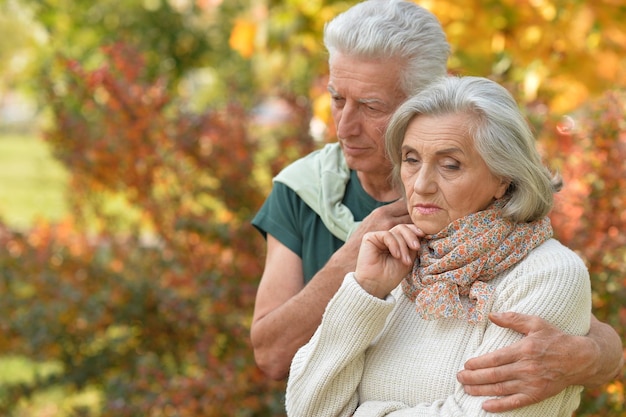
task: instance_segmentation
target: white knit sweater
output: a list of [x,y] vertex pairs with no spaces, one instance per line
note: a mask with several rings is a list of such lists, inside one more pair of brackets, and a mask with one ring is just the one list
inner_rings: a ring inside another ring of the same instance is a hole
[[[286,397],[287,414],[292,417],[352,416],[357,417],[394,416],[481,416],[492,415],[482,410],[481,403],[488,398],[467,396],[455,376],[466,360],[511,344],[523,337],[512,330],[501,328],[488,322],[473,325],[458,319],[423,320],[416,314],[414,304],[397,288],[384,301],[372,296],[362,289],[352,274],[348,274],[339,290],[327,307],[321,325],[309,342],[298,351],[291,365]],[[513,311],[540,316],[569,334],[582,335],[588,333],[591,311],[591,294],[588,272],[582,260],[573,252],[552,239],[532,251],[523,261],[490,282],[496,285],[490,311]],[[569,417],[578,405],[582,386],[572,386],[560,393],[539,403],[509,412],[506,416]]]

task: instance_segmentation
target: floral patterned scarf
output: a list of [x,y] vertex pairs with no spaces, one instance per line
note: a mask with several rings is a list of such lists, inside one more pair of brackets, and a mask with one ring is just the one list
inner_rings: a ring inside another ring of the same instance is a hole
[[418,312],[423,319],[430,320],[453,317],[464,319],[471,323],[476,323],[486,320],[488,303],[496,287],[487,282],[519,262],[532,250],[553,236],[549,217],[530,223],[515,223],[502,217],[502,202],[496,202],[486,209],[454,221],[445,229],[422,240],[421,247],[412,271],[402,283],[402,288],[406,296],[415,302]]

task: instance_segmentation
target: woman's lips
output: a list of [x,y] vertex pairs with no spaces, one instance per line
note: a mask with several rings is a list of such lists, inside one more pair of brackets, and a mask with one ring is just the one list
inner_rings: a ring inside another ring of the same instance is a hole
[[429,215],[434,213],[440,210],[440,207],[430,204],[417,204],[415,205],[414,206],[414,210],[423,215]]

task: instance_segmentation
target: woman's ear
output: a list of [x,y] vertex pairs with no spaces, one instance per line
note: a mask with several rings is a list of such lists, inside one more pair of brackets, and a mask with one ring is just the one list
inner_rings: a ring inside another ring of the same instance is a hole
[[495,199],[499,199],[503,197],[506,193],[508,190],[511,183],[512,182],[508,179],[504,178],[500,180],[500,182],[499,186],[496,190],[496,192],[494,196]]

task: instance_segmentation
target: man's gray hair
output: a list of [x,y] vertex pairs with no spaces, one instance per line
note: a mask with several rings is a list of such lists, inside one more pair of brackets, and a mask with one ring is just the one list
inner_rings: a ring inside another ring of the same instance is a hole
[[412,2],[399,0],[367,0],[352,7],[326,24],[324,31],[324,43],[329,53],[330,60],[337,53],[353,57],[368,59],[398,59],[405,62],[400,81],[402,90],[407,96],[415,94],[436,78],[445,75],[450,48],[443,30],[438,20],[431,12]]

